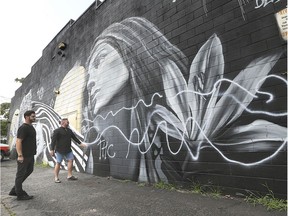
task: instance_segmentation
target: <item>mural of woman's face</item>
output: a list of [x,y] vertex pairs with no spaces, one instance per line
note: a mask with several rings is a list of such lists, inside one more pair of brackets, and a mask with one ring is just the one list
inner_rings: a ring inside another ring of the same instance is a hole
[[129,76],[129,73],[121,57],[117,51],[110,45],[106,43],[102,43],[97,46],[94,53],[91,53],[92,57],[88,65],[88,72],[89,76],[87,86],[89,96],[89,100],[94,116],[98,113],[99,109],[109,103],[118,92],[125,86]]

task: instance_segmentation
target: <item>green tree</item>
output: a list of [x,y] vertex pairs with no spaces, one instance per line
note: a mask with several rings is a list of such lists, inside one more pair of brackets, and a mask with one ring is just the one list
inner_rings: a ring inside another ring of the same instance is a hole
[[7,119],[9,118],[9,113],[10,105],[12,104],[8,103],[3,103],[1,104],[0,105],[1,108],[0,113],[0,114],[5,116],[3,117]]
[[0,104],[0,109],[1,107],[0,112],[1,116],[3,115],[4,118],[0,120],[1,124],[1,137],[7,137],[8,123],[9,123],[8,118],[9,120],[9,113],[10,103],[4,103]]

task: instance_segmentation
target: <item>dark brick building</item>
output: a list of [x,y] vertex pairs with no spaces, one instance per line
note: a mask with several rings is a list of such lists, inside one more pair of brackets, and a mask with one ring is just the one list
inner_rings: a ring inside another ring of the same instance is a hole
[[129,0],[115,1],[107,0],[102,3],[96,0],[77,21],[70,20],[44,49],[42,56],[32,67],[30,73],[16,92],[11,105],[10,116],[11,122],[9,144],[14,147],[15,132],[22,121],[21,116],[27,108],[36,110],[38,120],[36,124],[38,145],[36,159],[53,165],[54,161],[49,154],[51,135],[61,117],[68,117],[74,132],[90,146],[83,151],[74,144],[75,164],[77,171],[137,181],[152,182],[161,181],[186,185],[196,182],[206,185],[218,186],[231,191],[242,192],[247,190],[265,193],[269,187],[277,196],[286,197],[287,189],[287,31],[281,32],[281,27],[285,28],[285,24],[280,22],[287,13],[286,1],[245,1],[227,0],[219,1],[187,0],[143,1]]

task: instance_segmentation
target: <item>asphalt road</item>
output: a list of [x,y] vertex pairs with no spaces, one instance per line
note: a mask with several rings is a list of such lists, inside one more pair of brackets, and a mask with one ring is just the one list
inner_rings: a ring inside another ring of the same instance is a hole
[[16,171],[16,161],[6,160],[1,163],[1,216],[15,215],[24,216],[60,216],[64,215],[75,216],[97,215],[110,216],[145,216],[149,215],[166,216],[184,216],[188,215],[195,216],[272,216],[286,216],[288,212],[268,211],[262,206],[254,206],[245,202],[243,199],[229,197],[215,198],[192,193],[157,189],[151,186],[142,186],[134,182],[117,180],[112,178],[105,178],[83,173],[73,173],[80,179],[76,181],[67,181],[66,178],[67,173],[64,169],[60,171],[60,178],[63,183],[54,183],[53,169],[49,167],[43,167],[36,165],[34,171],[28,179],[24,182],[23,187],[28,194],[34,196],[34,199],[25,201],[17,201],[16,198],[8,195],[11,188],[14,184],[14,180]]

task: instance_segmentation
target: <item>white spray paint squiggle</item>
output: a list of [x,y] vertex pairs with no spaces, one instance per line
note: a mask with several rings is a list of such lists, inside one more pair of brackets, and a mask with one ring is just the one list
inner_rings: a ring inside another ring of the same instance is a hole
[[[186,125],[193,121],[196,125],[204,140],[188,140],[186,134],[190,132],[185,129],[181,131],[168,115],[160,110],[154,110],[150,116],[147,126],[143,131],[143,136],[140,138],[140,131],[135,127],[131,132],[129,138],[125,135],[119,127],[115,125],[111,125],[107,127],[91,142],[88,144],[101,143],[100,138],[104,136],[110,130],[114,130],[118,131],[128,144],[126,159],[129,156],[130,145],[137,146],[141,154],[146,154],[151,148],[156,138],[156,135],[160,129],[166,134],[166,140],[169,151],[172,155],[177,155],[184,146],[186,148],[192,160],[198,160],[201,149],[206,148],[201,145],[204,143],[208,144],[219,153],[223,159],[229,162],[245,166],[253,166],[264,162],[272,158],[287,145],[287,138],[263,139],[263,141],[274,141],[276,140],[282,142],[276,150],[269,156],[257,161],[249,163],[245,163],[240,161],[234,160],[224,155],[217,146],[222,146],[215,143],[206,135],[205,131],[196,120],[192,116],[187,119],[185,123]],[[158,122],[149,146],[144,151],[140,149],[140,146],[145,143],[145,136],[148,135],[149,126],[152,122],[153,116],[159,114],[165,117],[173,127],[174,131],[177,132],[180,143],[178,150],[174,151],[171,149],[169,141],[169,135],[167,123],[165,120]],[[217,81],[211,91],[206,93],[202,93],[194,91],[187,90],[177,93],[174,97],[187,93],[192,93],[204,96],[213,95],[221,82],[228,82],[236,86],[254,98],[259,97],[237,83],[231,80],[223,78]],[[277,113],[269,112],[258,110],[252,110],[243,105],[234,95],[227,95],[230,97],[247,112],[253,114],[261,114],[274,117],[287,116],[287,112]],[[135,106],[131,107],[124,107],[115,112],[110,111],[106,116],[97,115],[96,118],[100,118],[104,120],[110,115],[114,116],[123,110],[132,110],[137,108],[140,104],[140,102],[147,108],[151,107],[155,96],[163,97],[157,93],[156,93],[152,96],[151,103],[147,104],[142,100],[139,100]],[[256,87],[260,86],[260,83],[270,78],[274,78],[284,82],[287,86],[287,80],[275,75],[270,75],[258,81]],[[115,144],[107,143],[102,149],[107,149],[108,157],[113,158],[117,155],[115,151],[112,155],[109,153]],[[273,101],[274,97],[271,93],[257,90],[256,93],[270,96],[266,103],[269,103]],[[196,151],[192,153],[190,141],[198,143]],[[136,136],[137,142],[131,142],[131,136]],[[235,145],[239,145],[242,143],[232,144]],[[95,126],[91,129],[97,129]],[[262,141],[258,139],[254,141]],[[250,142],[242,142],[246,144]]]

